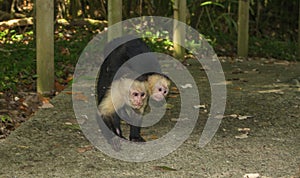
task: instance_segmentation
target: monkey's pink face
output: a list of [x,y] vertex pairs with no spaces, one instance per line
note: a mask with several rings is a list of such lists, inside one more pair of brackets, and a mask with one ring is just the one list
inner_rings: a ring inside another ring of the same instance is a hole
[[135,109],[139,109],[144,105],[144,101],[146,97],[146,93],[144,92],[142,92],[134,90],[132,91],[130,91],[130,100],[133,108]]
[[158,84],[154,86],[154,91],[152,95],[151,94],[151,98],[155,100],[156,101],[161,101],[165,98],[169,91],[169,90],[168,86],[160,84]]

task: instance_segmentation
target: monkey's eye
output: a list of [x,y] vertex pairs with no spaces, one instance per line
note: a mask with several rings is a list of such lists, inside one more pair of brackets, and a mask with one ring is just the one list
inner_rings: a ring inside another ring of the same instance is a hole
[[168,92],[165,90],[164,93],[165,94]]
[[136,97],[137,96],[140,94],[136,92],[133,92],[132,95]]
[[161,92],[162,90],[162,88],[159,88],[158,91]]
[[141,97],[144,97],[145,95],[146,94],[142,92],[141,95]]

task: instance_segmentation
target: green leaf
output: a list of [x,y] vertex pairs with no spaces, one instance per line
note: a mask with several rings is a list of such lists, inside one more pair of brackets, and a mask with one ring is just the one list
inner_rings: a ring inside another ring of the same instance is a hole
[[164,171],[176,171],[178,170],[167,166],[154,166],[154,169]]
[[223,5],[219,3],[210,1],[208,1],[201,3],[200,6],[204,6],[211,5],[220,6],[218,7],[224,8],[224,5]]
[[12,120],[9,116],[5,115],[1,115],[0,118],[1,121],[4,122],[12,122]]

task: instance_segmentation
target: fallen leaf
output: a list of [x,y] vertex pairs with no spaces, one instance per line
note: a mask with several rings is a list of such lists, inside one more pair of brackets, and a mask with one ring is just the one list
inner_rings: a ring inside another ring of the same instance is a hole
[[65,122],[65,125],[74,125],[70,122]]
[[232,115],[228,115],[233,118],[237,118],[239,116],[236,114],[230,114]]
[[65,88],[65,86],[61,85],[59,82],[55,81],[55,87],[56,91],[60,92],[64,90]]
[[179,94],[180,93],[177,87],[171,87],[170,92],[170,93],[175,94]]
[[207,107],[203,104],[204,105],[199,104],[201,105],[194,105],[193,107],[196,109],[205,109]]
[[49,108],[53,108],[54,106],[50,103],[43,103],[42,106],[38,107],[40,108],[44,108],[42,109]]
[[83,101],[88,102],[88,97],[86,96],[82,93],[78,93],[74,94],[73,92],[74,96],[74,99]]
[[246,174],[242,177],[245,178],[259,178],[260,176],[260,174],[256,173],[249,173],[251,174]]
[[250,118],[254,117],[252,116],[246,116],[248,115],[244,116],[240,115],[238,117],[239,120],[244,120]]
[[29,149],[30,147],[29,146],[21,145],[17,145],[17,147],[25,149]]
[[153,140],[159,139],[158,138],[158,136],[154,135],[152,135],[149,137]]
[[29,108],[28,107],[27,103],[21,103],[23,104],[19,106],[19,109],[22,110],[28,110],[25,108]]
[[70,52],[68,48],[61,47],[60,51],[62,55],[70,55]]
[[280,94],[284,94],[284,92],[280,89],[273,89],[269,90],[262,90],[257,92],[263,94],[268,93],[273,93]]
[[176,171],[178,170],[167,166],[154,166],[155,171],[156,170],[165,171]]
[[184,89],[191,88],[192,88],[192,84],[188,84],[190,83],[183,85],[179,85],[182,86],[180,87]]
[[224,85],[227,85],[232,84],[232,81],[224,81],[216,83],[211,83],[211,85],[218,86],[222,85],[220,86]]
[[233,89],[238,90],[242,90],[242,87],[236,87]]
[[279,65],[283,65],[287,66],[291,64],[290,63],[289,61],[277,61],[275,62],[274,63],[274,64]]
[[246,132],[246,133],[250,132],[251,129],[249,128],[238,128],[238,131],[241,132]]
[[50,98],[41,96],[40,95],[42,103],[49,103],[50,102]]
[[69,75],[65,81],[67,83],[68,83],[73,80],[73,75]]
[[171,121],[176,122],[181,121],[185,121],[190,119],[187,118],[171,118]]
[[236,139],[243,139],[248,138],[248,133],[246,133],[239,135],[235,136]]
[[177,98],[178,96],[178,94],[170,94],[166,97],[171,98]]
[[165,103],[165,108],[169,110],[175,107],[174,106],[174,105],[167,103],[166,105]]
[[94,148],[92,145],[87,145],[82,147],[81,147],[77,149],[78,154],[79,153],[83,153],[91,150]]
[[255,68],[250,71],[254,72],[259,72],[259,69]]

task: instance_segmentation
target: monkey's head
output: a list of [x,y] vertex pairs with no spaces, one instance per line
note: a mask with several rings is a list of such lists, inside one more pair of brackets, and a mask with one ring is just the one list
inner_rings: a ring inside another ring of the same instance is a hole
[[159,102],[163,100],[165,98],[169,91],[170,84],[170,80],[166,77],[162,75],[158,74],[153,75],[149,76],[148,81],[149,87],[149,91],[148,91],[150,95],[151,99],[152,99]]
[[129,105],[134,109],[139,109],[143,107],[145,105],[147,96],[147,92],[146,88],[145,83],[136,81],[134,81],[130,87],[129,92]]

